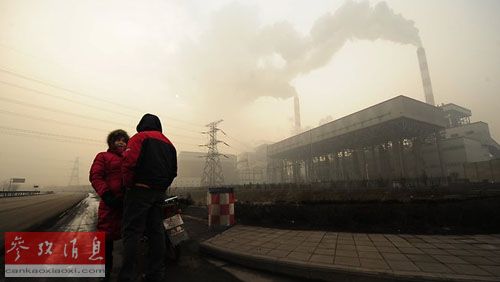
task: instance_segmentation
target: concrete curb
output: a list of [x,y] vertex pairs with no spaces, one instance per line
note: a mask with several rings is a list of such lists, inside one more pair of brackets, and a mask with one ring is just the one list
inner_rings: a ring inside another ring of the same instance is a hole
[[394,271],[374,271],[358,267],[352,267],[332,266],[323,264],[297,261],[284,259],[278,259],[266,256],[245,253],[218,247],[206,242],[204,242],[199,245],[201,251],[212,256],[238,264],[251,268],[307,279],[328,281],[345,282],[366,281],[375,282],[418,281],[461,281],[465,282],[480,281],[500,281],[499,278],[467,275],[441,274],[432,274],[412,272]]

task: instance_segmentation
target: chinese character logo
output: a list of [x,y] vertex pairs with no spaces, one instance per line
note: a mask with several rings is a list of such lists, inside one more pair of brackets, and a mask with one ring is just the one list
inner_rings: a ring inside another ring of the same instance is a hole
[[15,236],[15,238],[11,243],[11,247],[10,249],[6,251],[6,253],[10,253],[12,251],[16,251],[16,256],[15,261],[18,261],[21,256],[21,250],[27,250],[30,248],[23,245],[24,244],[24,240],[19,236]]

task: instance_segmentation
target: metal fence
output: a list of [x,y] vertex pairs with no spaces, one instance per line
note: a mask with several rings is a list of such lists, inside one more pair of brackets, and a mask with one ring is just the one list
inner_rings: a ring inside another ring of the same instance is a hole
[[0,191],[0,198],[5,197],[16,197],[27,196],[31,196],[43,194],[47,194],[45,193],[46,192],[42,193],[39,191]]

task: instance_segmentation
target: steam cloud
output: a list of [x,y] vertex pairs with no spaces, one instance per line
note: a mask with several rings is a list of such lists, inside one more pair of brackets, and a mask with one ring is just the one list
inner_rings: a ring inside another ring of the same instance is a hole
[[332,57],[350,39],[373,40],[381,39],[403,44],[421,45],[418,31],[413,22],[394,12],[384,1],[372,6],[367,2],[355,2],[347,0],[335,13],[328,13],[316,20],[308,35],[299,34],[289,22],[282,22],[260,27],[257,16],[257,10],[235,3],[229,5],[215,13],[210,27],[197,42],[186,43],[181,49],[178,59],[176,74],[172,82],[178,87],[181,94],[203,105],[211,104],[210,101],[222,101],[234,106],[243,105],[263,96],[267,96],[286,99],[297,94],[290,82],[296,77],[326,65]]

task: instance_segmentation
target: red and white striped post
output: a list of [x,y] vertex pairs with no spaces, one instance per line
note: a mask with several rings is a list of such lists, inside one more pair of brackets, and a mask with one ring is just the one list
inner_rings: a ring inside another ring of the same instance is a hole
[[235,201],[234,191],[233,188],[209,188],[209,192],[207,194],[208,218],[208,227],[225,226],[231,226],[235,224],[235,211],[234,207]]

